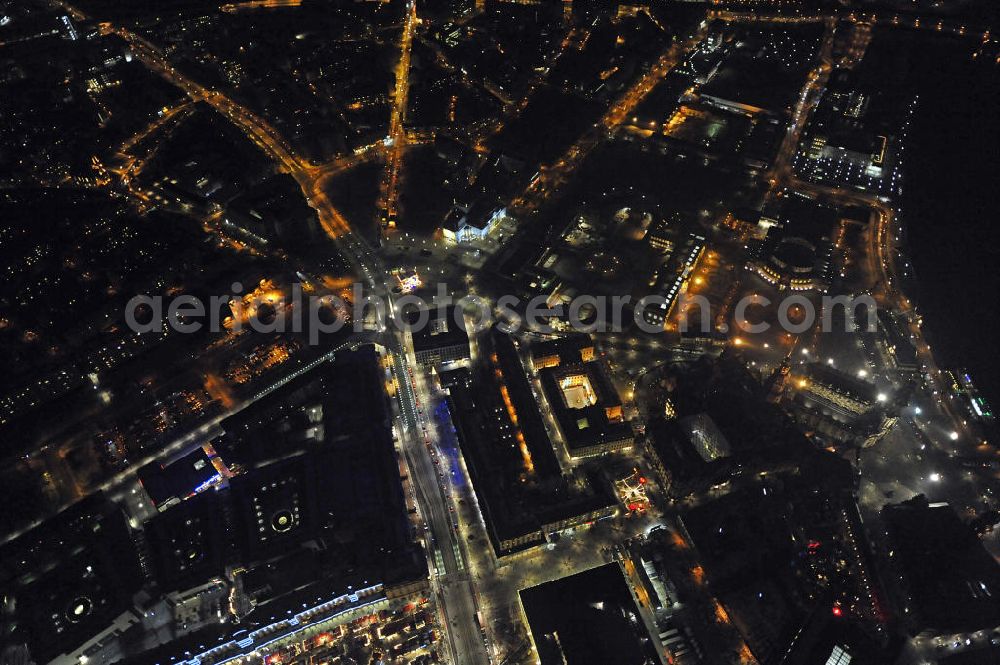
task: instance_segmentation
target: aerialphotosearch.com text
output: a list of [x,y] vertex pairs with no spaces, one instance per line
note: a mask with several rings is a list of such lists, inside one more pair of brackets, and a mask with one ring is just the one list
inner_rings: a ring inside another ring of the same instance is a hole
[[181,333],[238,331],[247,328],[260,333],[306,333],[310,343],[317,344],[324,334],[335,333],[348,326],[355,332],[392,327],[415,333],[435,321],[452,314],[455,324],[472,333],[498,323],[506,332],[515,333],[526,330],[542,333],[573,331],[584,333],[617,332],[634,329],[647,333],[663,333],[665,320],[675,321],[676,329],[764,334],[775,325],[763,318],[773,319],[784,332],[800,334],[819,324],[820,332],[833,332],[836,320],[844,331],[859,328],[874,331],[877,324],[875,300],[868,294],[809,297],[797,292],[775,300],[759,295],[745,296],[732,305],[730,322],[715,326],[711,303],[702,295],[680,294],[672,303],[662,296],[650,295],[637,299],[627,295],[580,295],[559,303],[540,295],[526,300],[514,295],[503,295],[493,300],[474,294],[454,298],[445,284],[438,284],[437,293],[430,300],[414,294],[380,296],[366,291],[359,282],[353,285],[349,296],[305,294],[300,284],[293,284],[284,298],[244,298],[242,284],[234,283],[230,294],[209,297],[208,302],[194,296],[137,295],[127,302],[125,316],[128,327],[135,333],[175,331]]

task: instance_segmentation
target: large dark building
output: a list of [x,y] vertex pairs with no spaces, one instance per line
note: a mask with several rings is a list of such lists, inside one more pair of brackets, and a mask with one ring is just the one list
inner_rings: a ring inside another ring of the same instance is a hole
[[[389,600],[422,590],[427,565],[411,531],[391,430],[381,368],[374,346],[343,352],[257,402],[257,407],[223,421],[224,436],[214,442],[236,473],[233,478],[170,504],[139,528],[130,528],[121,509],[101,495],[89,498],[2,549],[0,567],[13,641],[26,643],[35,662],[75,662],[81,654],[104,664],[123,658],[134,662],[175,663],[185,649],[220,643],[238,651],[247,630],[265,628],[314,607],[322,617],[360,605],[387,606]],[[218,595],[219,588],[228,589],[226,607],[239,623],[220,622],[218,616],[197,619],[197,644],[184,640],[141,654],[159,644],[144,624],[150,611],[174,613],[167,623],[198,616],[202,596]],[[210,472],[204,468],[190,475],[190,460],[205,461],[199,451],[181,458],[180,488]],[[166,488],[161,468],[148,468],[145,477]],[[171,489],[162,496],[177,497]]]
[[952,507],[946,504],[930,503],[921,495],[907,502],[886,506],[881,512],[891,543],[892,553],[891,560],[896,568],[898,587],[902,611],[911,634],[937,634],[971,632],[1000,625],[1000,565],[986,550],[972,529],[961,521]]
[[316,515],[315,503],[316,497],[311,475],[307,473],[305,457],[297,457],[292,459],[282,460],[234,478],[231,487],[238,524],[241,549],[248,558],[262,558],[271,553],[279,553],[313,535]]
[[797,634],[783,660],[781,665],[880,665],[893,661],[892,654],[858,627],[856,623],[824,606],[817,609]]
[[464,378],[449,376],[449,407],[461,449],[496,556],[507,556],[546,542],[555,534],[613,515],[617,505],[608,482],[594,469],[580,468],[578,482],[573,482],[563,474],[517,352],[510,337],[495,329],[489,340],[495,364]]
[[3,593],[7,603],[6,623],[13,629],[12,642],[25,642],[35,663],[46,663],[64,654],[71,654],[89,640],[102,633],[122,632],[140,620],[134,612],[136,594],[144,584],[137,549],[121,509],[102,495],[95,495],[79,503],[58,517],[22,536],[0,551]]
[[354,352],[343,352],[333,361],[283,388],[267,400],[281,406],[277,409],[261,408],[223,423],[228,435],[220,447],[222,454],[248,470],[230,481],[234,536],[242,561],[250,563],[286,553],[307,541],[318,541],[354,565],[406,566],[420,561],[410,534],[397,459],[391,435],[383,378],[375,348],[368,346]]
[[732,354],[727,353],[713,363],[702,361],[671,376],[670,380],[677,385],[666,400],[665,416],[651,418],[647,428],[647,456],[667,492],[679,498],[722,484],[742,475],[748,477],[758,473],[797,473],[799,469],[826,468],[839,479],[849,464],[830,455],[820,454],[782,410],[768,401],[761,385]]
[[222,573],[231,585],[230,609],[242,622],[233,627],[210,626],[179,641],[127,659],[132,663],[175,663],[187,649],[189,658],[213,660],[223,653],[242,654],[277,630],[298,630],[298,615],[329,616],[357,606],[382,607],[393,597],[403,597],[422,588],[427,566],[410,527],[391,433],[379,359],[373,346],[340,353],[335,359],[284,385],[257,405],[223,422],[224,437],[215,443],[218,451],[239,472],[224,490],[198,495],[152,519],[147,528],[156,578],[164,592],[201,584]]
[[887,366],[905,375],[913,375],[920,370],[921,364],[909,330],[909,323],[903,313],[879,308],[877,312],[877,345]]
[[144,532],[151,556],[155,578],[161,590],[168,591],[194,587],[212,576],[222,575],[225,561],[231,559],[231,555],[224,496],[214,492],[208,492],[197,496],[153,518],[144,525]]
[[621,570],[617,564],[609,564],[586,572],[521,591],[520,598],[539,661],[543,665],[651,665],[659,661]]

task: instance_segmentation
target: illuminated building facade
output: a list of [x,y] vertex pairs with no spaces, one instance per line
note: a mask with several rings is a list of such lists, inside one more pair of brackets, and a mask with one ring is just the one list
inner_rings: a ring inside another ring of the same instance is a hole
[[455,242],[470,242],[486,238],[497,225],[501,221],[507,216],[506,208],[500,207],[485,207],[479,204],[475,204],[470,207],[455,207],[445,219],[441,227],[444,237]]
[[952,395],[958,399],[968,413],[974,418],[982,422],[991,423],[996,419],[991,407],[975,386],[969,373],[963,369],[946,371],[945,375],[950,381],[949,387]]
[[683,243],[679,251],[673,259],[672,269],[665,270],[663,278],[657,283],[655,295],[661,298],[659,302],[645,308],[642,313],[644,319],[647,324],[654,326],[664,326],[675,310],[678,300],[687,290],[689,282],[697,264],[705,250],[706,237],[695,234],[690,234]]
[[[879,418],[875,412],[880,405],[878,394],[874,385],[857,377],[844,373],[824,363],[810,363],[795,372],[786,384],[784,405],[796,420],[808,430],[832,442],[851,442],[868,437],[879,431]],[[885,427],[891,428],[892,423],[888,422]],[[876,437],[869,445],[873,445],[877,441]]]
[[591,457],[632,448],[634,437],[631,427],[624,419],[621,400],[600,362],[593,357],[593,346],[588,336],[570,337],[556,348],[544,341],[532,353],[532,363],[539,367],[538,373],[547,405],[553,415],[569,455],[574,458]]
[[780,290],[825,292],[830,286],[832,257],[839,219],[837,209],[818,204],[803,196],[792,194],[780,198],[761,214],[760,226],[767,228],[767,235],[754,256],[747,264],[747,269]]

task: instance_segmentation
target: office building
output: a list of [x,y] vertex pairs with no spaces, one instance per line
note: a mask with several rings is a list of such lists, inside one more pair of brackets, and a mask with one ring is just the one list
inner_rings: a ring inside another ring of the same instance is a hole
[[[425,310],[428,322],[423,326],[415,325],[411,333],[415,358],[418,365],[429,368],[436,368],[470,360],[470,343],[462,310],[454,305],[442,308],[432,308]],[[416,314],[410,321],[417,321]]]

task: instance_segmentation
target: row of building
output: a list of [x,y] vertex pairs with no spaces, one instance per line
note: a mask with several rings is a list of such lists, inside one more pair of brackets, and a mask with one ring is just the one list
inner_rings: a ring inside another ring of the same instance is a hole
[[489,336],[490,361],[470,372],[463,370],[441,375],[441,381],[448,391],[448,404],[458,441],[496,556],[502,558],[548,542],[554,535],[586,525],[615,514],[618,508],[610,483],[596,468],[562,469],[534,393],[512,339],[495,329]]
[[255,650],[278,634],[294,635],[306,623],[362,611],[376,612],[426,589],[426,564],[411,527],[392,435],[378,354],[371,346],[339,355],[222,423],[224,436],[162,468],[146,467],[141,475],[144,493],[159,504],[152,518],[141,523],[103,495],[91,497],[2,548],[1,554],[5,603],[4,620],[14,642],[24,643],[35,663],[218,663]]

